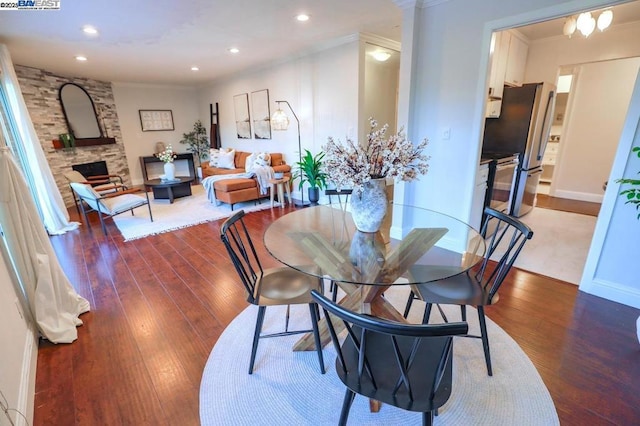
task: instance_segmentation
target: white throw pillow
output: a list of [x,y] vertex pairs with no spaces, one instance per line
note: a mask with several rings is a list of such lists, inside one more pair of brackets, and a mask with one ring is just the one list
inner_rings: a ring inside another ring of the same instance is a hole
[[220,155],[220,153],[224,153],[229,151],[231,149],[227,148],[222,148],[218,149],[214,148],[210,148],[209,159],[209,163],[210,167],[218,167],[218,159]]
[[217,167],[218,160],[219,154],[220,151],[217,149],[211,148],[209,154],[209,163],[210,167]]
[[256,159],[257,154],[255,153],[253,153],[248,156],[247,157],[245,161],[245,172],[249,172],[253,170],[254,166],[254,163]]
[[256,154],[256,157],[254,162],[255,166],[269,166],[270,164],[270,154],[269,154],[265,152],[261,152]]
[[231,151],[225,153],[221,152],[219,154],[218,160],[217,167],[227,169],[235,169],[234,159],[235,157],[235,150],[231,150]]

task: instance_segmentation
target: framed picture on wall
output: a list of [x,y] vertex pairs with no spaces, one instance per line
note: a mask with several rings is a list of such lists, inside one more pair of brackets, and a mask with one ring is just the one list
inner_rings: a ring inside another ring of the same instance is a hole
[[140,119],[142,128],[142,131],[174,131],[174,124],[171,110],[139,110]]
[[254,139],[271,139],[270,113],[269,104],[269,96],[268,89],[252,92],[251,96],[253,123]]
[[249,109],[248,94],[244,93],[245,94],[234,95],[234,106],[236,125],[237,133],[237,137],[241,139],[251,139],[251,130]]

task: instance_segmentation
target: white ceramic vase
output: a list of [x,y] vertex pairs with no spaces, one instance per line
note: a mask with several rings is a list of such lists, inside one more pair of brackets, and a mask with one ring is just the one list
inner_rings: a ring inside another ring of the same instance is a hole
[[357,229],[362,232],[378,232],[387,213],[386,182],[385,178],[380,179],[373,179],[364,184],[364,188],[359,195],[355,190],[350,198],[351,214]]
[[164,163],[164,173],[165,171],[164,179],[167,180],[174,180],[175,178],[175,166],[173,162],[168,162]]

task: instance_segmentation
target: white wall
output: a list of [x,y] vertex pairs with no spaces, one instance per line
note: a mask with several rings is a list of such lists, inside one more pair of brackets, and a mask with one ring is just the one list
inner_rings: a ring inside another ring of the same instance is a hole
[[560,160],[556,167],[552,184],[552,195],[564,198],[595,202],[602,202],[604,192],[603,185],[608,179],[629,104],[631,94],[640,65],[640,58],[629,58],[581,65],[575,69],[578,74],[573,83],[571,99],[571,107],[560,146]]
[[631,153],[632,146],[640,146],[640,73],[638,73],[629,108],[620,140],[620,145],[614,160],[611,174],[594,233],[593,243],[590,248],[585,269],[580,285],[581,290],[625,304],[640,308],[640,285],[636,269],[637,255],[640,249],[638,210],[632,205],[626,205],[624,197],[618,196],[621,190],[630,188],[630,185],[622,185],[616,182],[618,177],[636,178],[640,169],[640,160],[635,153]]
[[[17,304],[17,294],[13,286],[4,257],[0,255],[0,341],[2,345],[0,352],[0,390],[8,402],[8,408],[17,409],[27,417],[29,424],[33,424],[33,416],[37,354],[37,340],[36,335],[25,318]],[[0,411],[0,425],[8,424],[4,414]],[[14,413],[9,413],[14,422],[20,417]],[[15,424],[25,424],[19,421]]]
[[576,35],[569,39],[566,35],[538,40],[530,42],[525,73],[525,81],[530,82],[546,81],[553,82],[557,80],[558,71],[560,67],[608,60],[640,56],[640,33],[640,24],[635,23],[613,27],[601,33],[595,33],[588,38]]
[[[570,14],[585,8],[597,8],[614,2],[594,0],[579,0],[560,2],[553,0],[495,0],[491,2],[476,2],[461,0],[451,0],[444,2],[434,2],[432,6],[416,10],[411,5],[403,12],[405,22],[411,22],[414,12],[416,16],[414,31],[403,31],[403,36],[411,36],[411,40],[402,39],[403,55],[411,54],[411,61],[402,61],[403,65],[413,67],[410,80],[406,70],[401,69],[401,113],[408,106],[410,138],[416,141],[427,135],[431,141],[427,151],[431,156],[429,175],[417,182],[407,185],[403,192],[403,202],[438,209],[464,220],[469,220],[475,175],[478,165],[482,135],[490,39],[492,31],[517,26]],[[632,283],[623,282],[631,294],[640,295],[640,282]],[[637,276],[632,265],[623,266],[619,275]],[[615,216],[613,220],[621,220],[629,226],[638,226],[628,219]],[[449,140],[442,140],[443,129],[451,128]],[[613,262],[615,258],[609,258],[603,251],[601,259]],[[623,303],[636,303],[640,308],[640,300],[630,302],[628,297]],[[601,215],[600,220],[609,221]],[[609,241],[615,247],[616,241]]]
[[381,126],[385,124],[389,124],[388,135],[397,132],[397,100],[399,76],[399,56],[400,52],[395,52],[396,57],[392,58],[385,62],[380,62],[368,55],[365,58],[364,97],[364,114],[365,122],[363,126],[365,133],[369,128],[369,117],[375,118]]
[[[358,42],[354,39],[344,44],[307,56],[217,82],[200,90],[199,103],[200,118],[209,126],[209,104],[219,102],[221,146],[244,151],[256,151],[279,152],[284,154],[285,161],[293,167],[298,160],[298,138],[296,122],[288,107],[283,104],[282,108],[289,116],[291,123],[288,131],[272,131],[272,140],[238,139],[236,135],[233,101],[233,95],[268,89],[269,93],[271,115],[277,109],[276,100],[285,100],[289,102],[300,122],[302,153],[307,148],[315,155],[326,142],[328,136],[344,139],[345,135],[356,136],[358,129]],[[296,184],[293,194],[294,198],[300,198]]]
[[[598,80],[598,75],[594,76],[596,85],[582,83],[581,87],[589,91],[580,95],[582,101],[586,95],[598,100],[599,95],[594,92],[602,89],[603,100],[588,106],[580,101],[577,106],[594,107],[593,111],[575,111],[587,113],[581,118],[574,113],[570,121],[571,129],[563,136],[551,190],[551,195],[567,198],[596,202],[601,202],[603,197],[602,184],[608,176],[622,126],[635,76],[632,70],[631,75],[622,81],[614,81],[616,85],[622,84],[627,87],[620,87],[622,96],[618,97],[611,92],[599,86],[605,82]],[[588,38],[577,35],[571,38],[562,35],[534,41],[530,43],[524,81],[531,82],[544,81],[555,82],[560,68],[578,67],[583,64],[640,56],[640,43],[635,42],[640,38],[640,23],[630,23],[613,27],[601,33],[597,31]],[[585,178],[582,174],[581,161],[585,156],[597,158],[601,151],[602,155],[592,166],[596,169]],[[596,110],[599,105],[616,121],[603,128],[601,119],[592,120],[589,114],[602,115]],[[585,138],[590,139],[595,138],[597,132],[600,143],[595,145],[604,146],[604,152],[594,146],[593,152],[590,146],[582,146],[582,152],[576,158],[577,147]],[[582,126],[586,123],[599,123],[598,126]],[[574,149],[570,150],[565,149],[569,144],[573,144]]]
[[[122,83],[113,82],[112,86],[119,122],[132,181],[134,185],[141,184],[143,180],[139,157],[154,155],[156,142],[163,142],[167,145],[171,144],[175,151],[181,153],[187,152],[188,145],[179,143],[184,133],[192,131],[195,122],[199,117],[197,89],[190,87],[163,86]],[[142,131],[139,113],[139,109],[156,110],[172,110],[175,131]],[[186,166],[184,171],[176,170],[179,176],[186,171]],[[204,126],[208,129],[208,121],[203,121]]]

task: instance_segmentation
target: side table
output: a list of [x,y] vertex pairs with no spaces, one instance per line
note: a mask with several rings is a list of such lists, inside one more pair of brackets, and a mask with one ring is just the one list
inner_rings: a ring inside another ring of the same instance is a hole
[[280,203],[280,207],[284,208],[285,204],[284,193],[285,188],[290,205],[291,203],[291,198],[289,182],[290,178],[291,177],[285,176],[280,179],[270,179],[269,182],[271,186],[270,191],[270,204],[272,208],[274,205],[274,194],[277,188],[278,195],[278,199]]

